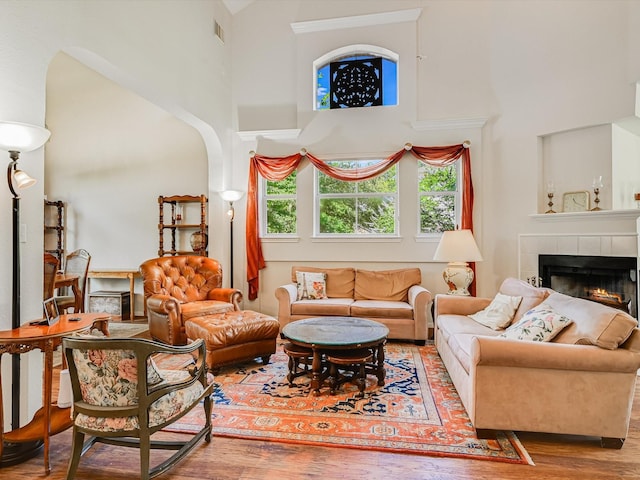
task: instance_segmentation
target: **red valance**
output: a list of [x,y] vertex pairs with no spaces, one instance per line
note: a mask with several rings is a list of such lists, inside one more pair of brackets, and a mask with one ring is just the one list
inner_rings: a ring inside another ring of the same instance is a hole
[[304,155],[316,168],[330,177],[343,181],[361,181],[380,175],[393,166],[409,151],[418,159],[432,166],[441,167],[448,165],[461,158],[463,171],[462,220],[461,228],[473,230],[473,191],[468,143],[450,146],[426,147],[407,146],[375,164],[360,169],[344,169],[333,167],[308,152],[300,153],[284,157],[268,157],[255,154],[250,160],[246,216],[246,240],[248,297],[251,301],[257,298],[259,289],[259,271],[266,266],[264,260],[259,233],[258,196],[258,174],[270,181],[281,181],[298,168]]

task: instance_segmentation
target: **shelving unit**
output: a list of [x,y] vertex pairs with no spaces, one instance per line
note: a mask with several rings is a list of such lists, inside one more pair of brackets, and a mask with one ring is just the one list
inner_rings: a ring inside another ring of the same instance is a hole
[[[158,196],[159,214],[158,232],[159,236],[159,243],[158,256],[177,255],[196,255],[207,256],[208,244],[208,226],[206,222],[208,198],[204,195],[195,196],[187,195],[176,195],[172,196]],[[165,237],[166,233],[171,237],[167,240],[171,248],[165,249]],[[199,222],[195,218],[197,214],[195,210],[199,205]],[[168,214],[170,218],[164,218]]]
[[65,223],[64,219],[65,211],[65,204],[61,201],[52,201],[44,200],[44,252],[54,255],[59,260],[60,268],[63,268],[65,260]]

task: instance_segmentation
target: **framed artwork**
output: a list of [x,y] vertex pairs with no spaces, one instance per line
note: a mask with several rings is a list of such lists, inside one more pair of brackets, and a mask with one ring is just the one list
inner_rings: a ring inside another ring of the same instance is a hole
[[582,212],[590,210],[590,192],[585,190],[586,191],[581,191],[567,192],[563,194],[563,212]]
[[50,326],[54,324],[59,320],[59,312],[58,308],[57,303],[54,297],[50,297],[52,298],[46,299],[43,303],[46,324]]

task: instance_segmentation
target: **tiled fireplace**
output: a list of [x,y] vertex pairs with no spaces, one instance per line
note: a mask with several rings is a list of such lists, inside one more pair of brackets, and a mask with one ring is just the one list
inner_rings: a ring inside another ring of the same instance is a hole
[[626,210],[618,211],[586,212],[575,214],[532,215],[533,220],[531,228],[535,233],[523,233],[518,236],[519,279],[549,287],[572,296],[583,297],[629,311],[634,317],[638,318],[638,236],[640,211]]
[[576,255],[550,255],[540,254],[539,259],[539,278],[537,282],[543,286],[574,297],[583,298],[617,308],[626,312],[637,318],[638,266],[636,257],[623,257]]

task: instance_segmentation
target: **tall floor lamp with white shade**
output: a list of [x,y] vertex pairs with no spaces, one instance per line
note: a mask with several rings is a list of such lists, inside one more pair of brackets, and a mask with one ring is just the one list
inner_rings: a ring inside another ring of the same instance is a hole
[[235,217],[235,210],[233,204],[234,202],[239,200],[243,197],[244,193],[243,191],[235,190],[226,190],[219,193],[223,200],[229,203],[229,207],[227,214],[229,220],[230,242],[230,260],[229,267],[230,283],[230,287],[233,288],[233,225]]
[[[16,189],[23,189],[33,185],[37,181],[17,167],[20,153],[30,152],[43,146],[50,136],[50,132],[42,127],[21,123],[0,121],[0,150],[8,151],[10,160],[7,170],[7,179],[9,191],[12,195],[12,245],[13,249],[12,278],[12,329],[19,328],[21,324],[20,305],[21,296],[20,287],[20,243],[19,239],[20,221],[20,197]],[[11,421],[12,429],[20,428],[20,354],[12,354],[12,412]],[[0,465],[9,465],[17,463],[38,453],[37,446],[26,444],[9,444],[3,450]]]

